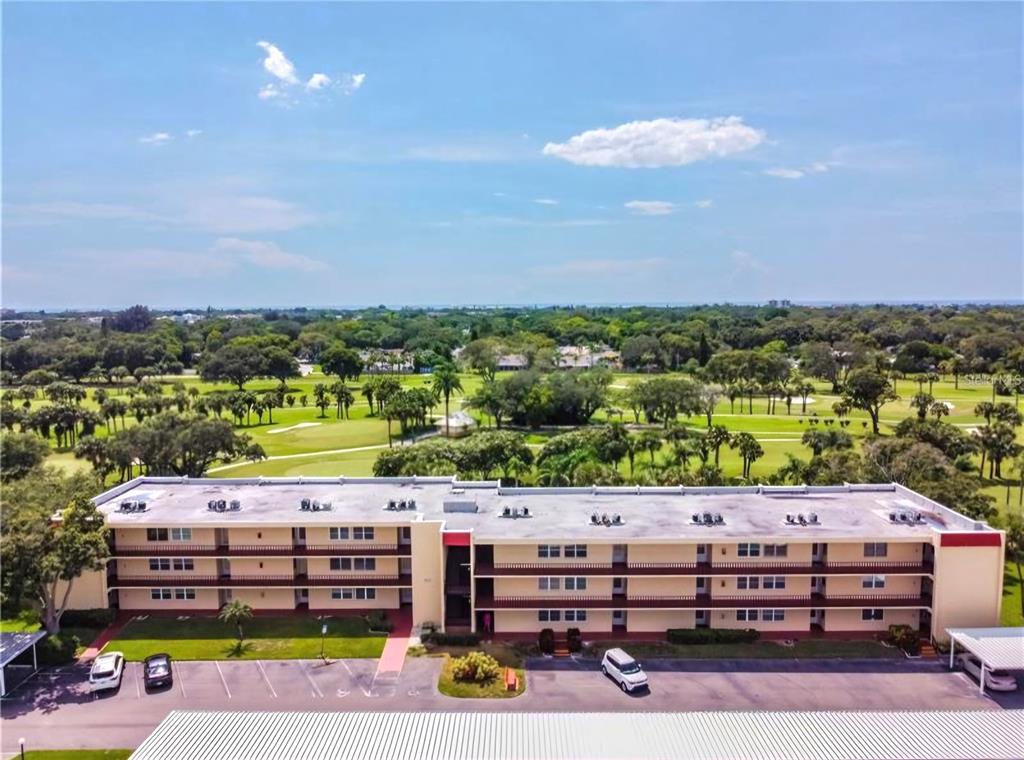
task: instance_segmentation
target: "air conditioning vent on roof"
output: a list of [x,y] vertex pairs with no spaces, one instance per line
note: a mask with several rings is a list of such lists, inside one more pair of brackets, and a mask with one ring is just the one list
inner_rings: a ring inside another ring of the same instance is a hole
[[119,505],[119,511],[131,513],[138,512],[144,512],[147,508],[146,502],[141,500],[124,500]]
[[312,502],[310,498],[303,498],[300,502],[300,511],[310,511]]
[[817,514],[812,512],[807,514],[800,513],[795,515],[791,514],[787,514],[785,519],[786,525],[800,527],[814,526],[821,525]]
[[503,518],[519,519],[520,518],[529,518],[533,516],[529,508],[525,507],[504,506],[500,516]]
[[238,500],[231,500],[229,507],[230,511],[239,511],[241,508],[241,502]]

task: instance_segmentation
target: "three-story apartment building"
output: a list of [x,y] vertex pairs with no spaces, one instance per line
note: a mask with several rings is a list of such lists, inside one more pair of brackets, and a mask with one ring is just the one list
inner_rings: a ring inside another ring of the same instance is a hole
[[106,571],[81,578],[73,588],[74,607],[112,606],[129,611],[214,611],[230,599],[242,599],[258,611],[306,609],[316,612],[408,608],[414,621],[501,635],[533,634],[543,628],[578,628],[593,636],[694,627],[755,628],[769,635],[797,635],[811,630],[852,635],[904,623],[940,639],[948,626],[985,626],[998,624],[1002,590],[1004,534],[897,485],[854,485],[814,488],[770,487],[708,488],[672,487],[508,488],[494,482],[460,482],[446,478],[371,478],[229,479],[139,478],[95,499],[111,530],[111,557]]

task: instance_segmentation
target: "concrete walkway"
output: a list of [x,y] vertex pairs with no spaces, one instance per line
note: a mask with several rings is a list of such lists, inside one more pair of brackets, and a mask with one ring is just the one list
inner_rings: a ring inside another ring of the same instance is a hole
[[410,614],[405,611],[392,614],[393,629],[389,635],[384,648],[378,662],[375,678],[397,679],[402,671],[410,641],[412,622]]
[[127,621],[126,619],[118,619],[113,623],[102,631],[90,645],[81,653],[77,659],[78,664],[88,664],[93,661],[107,643],[118,636]]

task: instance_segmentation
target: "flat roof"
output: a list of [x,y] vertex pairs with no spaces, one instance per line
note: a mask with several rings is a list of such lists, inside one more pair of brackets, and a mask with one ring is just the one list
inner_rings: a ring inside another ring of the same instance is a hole
[[[419,520],[443,521],[447,530],[473,530],[477,540],[524,541],[552,538],[612,543],[626,539],[713,541],[721,537],[775,539],[781,542],[871,538],[886,541],[923,541],[937,532],[992,531],[985,523],[974,521],[895,483],[826,487],[732,487],[710,488],[676,487],[509,488],[494,482],[460,482],[451,478],[301,478],[201,479],[146,477],[113,488],[95,499],[111,527],[186,526],[253,527],[332,524],[406,525]],[[242,507],[236,512],[209,511],[209,500],[238,500]],[[300,511],[303,497],[331,503],[330,511]],[[389,500],[416,500],[415,511],[390,511],[384,508]],[[723,522],[712,527],[693,523],[693,514],[721,514]],[[118,508],[122,500],[144,500],[148,506],[143,512],[123,512]],[[787,524],[787,517],[815,513],[816,525]],[[594,514],[622,517],[619,525],[592,524]],[[892,522],[892,512],[921,515],[921,522]],[[504,508],[528,509],[530,517],[502,518]]]
[[947,633],[956,644],[976,655],[988,669],[1024,670],[1024,627],[997,627],[995,628],[956,628],[946,629]]
[[0,632],[0,668],[4,667],[29,649],[36,643],[47,636],[45,629],[34,632]]
[[268,758],[302,758],[306,760],[542,760],[873,760],[1016,760],[1024,756],[1024,710],[980,711],[888,712],[521,713],[247,712],[172,711],[131,756],[131,760],[264,760]]

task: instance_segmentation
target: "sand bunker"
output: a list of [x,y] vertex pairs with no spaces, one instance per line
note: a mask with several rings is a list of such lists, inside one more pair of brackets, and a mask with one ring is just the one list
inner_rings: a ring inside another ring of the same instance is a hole
[[266,431],[269,434],[275,434],[287,432],[299,429],[321,425],[323,423],[317,422],[303,422],[287,427],[277,428]]

